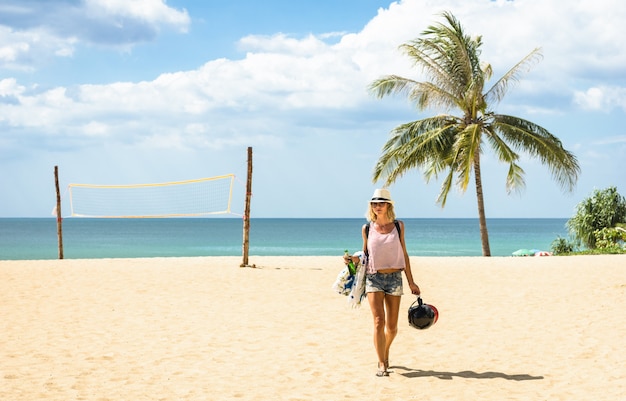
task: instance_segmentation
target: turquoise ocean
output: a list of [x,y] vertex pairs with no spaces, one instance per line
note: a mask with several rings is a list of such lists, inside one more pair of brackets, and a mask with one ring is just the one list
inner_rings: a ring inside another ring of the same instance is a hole
[[[102,258],[222,256],[242,256],[243,220],[238,217],[234,218],[115,219],[67,218],[63,220],[63,249],[65,259]],[[361,248],[361,227],[366,220],[357,218],[314,218],[251,218],[250,223],[249,256],[318,256],[341,255],[346,248],[352,252]],[[478,219],[464,219],[416,218],[405,220],[407,249],[410,256],[482,256]],[[0,260],[58,259],[58,243],[56,218],[0,218]],[[549,251],[552,242],[558,237],[567,238],[566,219],[501,218],[487,220],[492,256],[510,256],[514,251],[523,248]]]

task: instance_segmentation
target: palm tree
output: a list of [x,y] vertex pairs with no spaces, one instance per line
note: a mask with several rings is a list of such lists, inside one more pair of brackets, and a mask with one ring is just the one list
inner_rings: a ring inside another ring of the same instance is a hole
[[489,64],[481,65],[480,58],[481,37],[471,38],[465,34],[458,20],[448,11],[443,16],[448,23],[429,26],[420,37],[399,47],[420,67],[431,81],[421,82],[394,75],[386,76],[374,81],[369,88],[378,98],[395,93],[407,94],[410,101],[414,102],[419,110],[430,108],[458,109],[462,113],[458,116],[443,114],[403,124],[393,129],[374,168],[373,182],[383,180],[388,186],[412,168],[422,168],[427,182],[445,172],[437,203],[444,207],[452,184],[456,183],[462,192],[466,191],[473,171],[475,183],[483,256],[491,256],[486,222],[481,173],[480,156],[488,145],[500,161],[509,165],[506,183],[507,193],[524,188],[524,172],[518,163],[520,150],[540,159],[549,169],[553,177],[563,189],[573,190],[580,170],[576,157],[562,147],[561,141],[541,126],[521,118],[493,113],[491,106],[501,100],[512,82],[517,81],[521,73],[542,58],[540,49],[535,49],[512,68],[487,91],[483,92],[485,84],[492,76],[492,68]]

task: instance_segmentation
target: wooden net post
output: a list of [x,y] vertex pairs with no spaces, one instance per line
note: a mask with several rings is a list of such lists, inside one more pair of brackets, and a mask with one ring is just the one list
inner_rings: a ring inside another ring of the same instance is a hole
[[[245,267],[249,266],[248,262],[249,244],[250,215],[250,203],[252,191],[252,147],[248,147],[247,152],[247,180],[246,189],[245,206],[243,218],[243,259],[242,263],[239,267]],[[250,267],[256,267],[254,264]]]
[[63,246],[62,223],[62,219],[61,198],[59,185],[58,172],[58,166],[55,166],[54,169],[55,185],[56,191],[56,209],[57,225],[58,247],[58,259],[64,259]]

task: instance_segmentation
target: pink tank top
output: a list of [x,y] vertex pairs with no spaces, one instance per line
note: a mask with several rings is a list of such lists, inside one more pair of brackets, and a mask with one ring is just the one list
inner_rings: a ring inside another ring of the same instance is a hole
[[396,227],[395,226],[389,234],[381,234],[371,227],[369,231],[367,242],[367,247],[369,255],[367,273],[373,274],[380,270],[391,269],[399,269],[403,270],[406,268],[403,250]]

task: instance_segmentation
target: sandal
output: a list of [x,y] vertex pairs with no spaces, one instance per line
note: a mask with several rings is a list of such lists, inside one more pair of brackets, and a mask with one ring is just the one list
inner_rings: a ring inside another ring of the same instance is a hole
[[385,367],[385,365],[383,362],[383,367],[381,368],[380,362],[378,365],[378,370],[376,374],[377,377],[384,377],[389,376],[389,373]]

